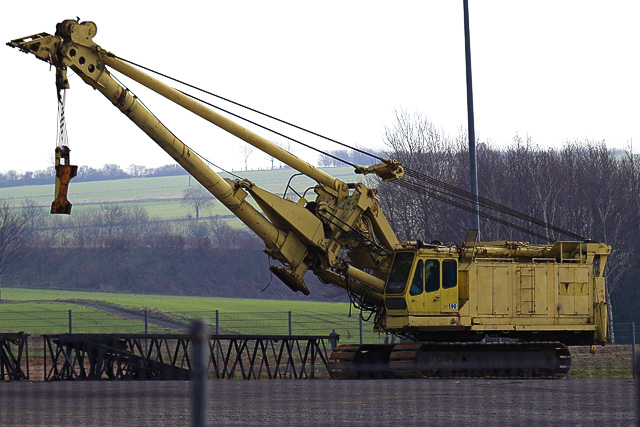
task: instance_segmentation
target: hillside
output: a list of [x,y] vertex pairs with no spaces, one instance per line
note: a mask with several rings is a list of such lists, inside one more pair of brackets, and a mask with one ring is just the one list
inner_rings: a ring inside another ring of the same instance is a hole
[[[183,191],[191,185],[197,185],[197,182],[186,175],[174,176],[132,178],[104,181],[80,182],[70,181],[68,197],[73,206],[73,212],[80,212],[106,204],[136,205],[145,208],[150,216],[165,220],[185,219],[192,214],[189,208],[182,206]],[[9,187],[0,188],[0,200],[12,200],[15,206],[21,206],[27,201],[45,209],[49,209],[54,193],[54,181],[52,177],[51,184]],[[279,195],[283,194],[289,180],[297,171],[288,168],[284,169],[233,172],[255,183],[262,188]],[[339,179],[349,181],[359,181],[363,176],[353,174],[351,167],[338,167],[334,168],[320,168]],[[305,176],[297,176],[291,180],[291,187],[300,194],[315,183]],[[206,215],[228,217],[231,213],[221,204],[216,202],[211,209],[207,210]],[[221,173],[222,178],[230,178],[229,174]],[[293,192],[288,192],[290,197],[294,196]]]
[[[245,298],[297,299],[302,300],[347,301],[345,292],[319,283],[311,273],[305,276],[312,294],[309,298],[290,290],[276,278],[270,275],[268,257],[260,250],[261,242],[254,240],[250,245],[242,244],[237,236],[228,237],[223,249],[215,247],[220,240],[218,235],[212,235],[192,244],[193,239],[184,234],[193,229],[207,227],[208,233],[220,232],[220,227],[211,228],[211,224],[223,221],[234,227],[244,227],[220,202],[201,214],[216,220],[196,221],[192,219],[193,211],[181,204],[184,190],[198,183],[183,176],[148,177],[86,182],[70,182],[69,199],[74,205],[71,216],[47,214],[54,192],[53,179],[51,184],[0,188],[0,200],[9,200],[15,208],[36,208],[44,218],[36,231],[41,236],[30,254],[5,271],[2,277],[2,286],[50,289],[83,290]],[[100,208],[117,206],[143,208],[154,231],[154,238],[142,233],[144,228],[133,229],[117,226],[109,231],[109,238],[88,231],[98,220]],[[282,195],[294,171],[290,169],[236,172],[269,191]],[[337,178],[350,181],[362,178],[353,174],[350,167],[323,169]],[[302,175],[291,179],[291,187],[300,195],[315,183]],[[157,221],[169,224],[184,223],[184,227],[161,228]],[[87,233],[91,240],[78,240],[78,233]],[[298,197],[289,190],[288,195],[294,199]],[[77,221],[88,217],[90,222]]]
[[122,249],[108,248],[43,248],[33,250],[28,257],[23,258],[2,275],[2,286],[28,288],[122,292],[195,296],[329,301],[348,301],[345,292],[331,286],[322,284],[311,273],[304,276],[312,295],[307,297],[299,293],[294,293],[276,278],[270,275],[267,256],[258,249],[221,249],[217,248],[199,249],[126,248]]

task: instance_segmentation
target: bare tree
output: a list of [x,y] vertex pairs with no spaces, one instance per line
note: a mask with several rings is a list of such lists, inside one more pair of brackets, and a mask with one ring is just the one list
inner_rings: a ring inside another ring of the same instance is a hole
[[[319,155],[318,160],[318,165],[321,167],[333,167],[342,166],[345,164],[337,159],[328,155],[323,153]],[[351,159],[352,154],[350,150],[337,150],[331,151],[328,153],[340,159],[352,160]]]
[[9,202],[4,202],[0,204],[0,277],[5,270],[28,252],[28,245],[31,234],[25,217],[17,210],[12,208]]
[[[407,168],[461,187],[459,162],[460,142],[452,139],[435,127],[429,119],[417,113],[412,115],[404,111],[396,111],[396,119],[392,126],[385,128],[385,140],[390,152],[390,156],[402,162]],[[379,196],[382,207],[400,239],[409,239],[454,241],[462,239],[466,228],[460,225],[459,219],[461,215],[454,213],[452,207],[425,194],[417,193],[400,186],[396,181],[379,185]]]
[[[294,154],[292,145],[290,141],[269,141],[271,142],[275,145],[276,145],[282,149],[292,154]],[[266,154],[265,159],[271,162],[271,168],[272,170],[276,168],[276,165],[279,169],[282,165],[282,162],[271,156],[267,155]]]
[[255,147],[247,143],[248,144],[243,144],[242,153],[244,161],[245,166],[245,170],[248,170],[248,160],[250,156],[251,156],[255,149]]
[[133,177],[139,177],[148,175],[149,171],[144,165],[131,164],[127,169],[128,174]]
[[[21,213],[27,228],[28,238],[31,242],[35,239],[39,239],[39,232],[44,226],[46,222],[46,209],[38,205],[31,199],[26,199],[22,204],[20,208]],[[42,245],[41,241],[34,244]]]
[[101,204],[100,208],[97,212],[96,221],[99,228],[104,239],[108,239],[116,235],[121,233],[125,222],[126,223],[127,209],[116,203],[114,204]]
[[98,230],[96,222],[96,218],[98,217],[98,210],[94,208],[83,212],[75,213],[70,219],[71,227],[68,233],[72,240],[74,246],[80,248],[85,248],[98,245]]
[[197,186],[193,187],[190,187],[184,190],[183,195],[182,202],[182,206],[192,208],[195,210],[196,220],[198,220],[202,209],[213,205],[214,200],[212,195],[208,192],[201,186]]

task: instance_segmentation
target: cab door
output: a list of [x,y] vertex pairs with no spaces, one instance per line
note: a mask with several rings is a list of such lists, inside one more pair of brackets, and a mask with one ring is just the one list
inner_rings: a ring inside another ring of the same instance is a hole
[[421,296],[423,312],[429,314],[437,314],[441,312],[440,269],[440,261],[437,259],[424,259],[424,291]]
[[452,313],[458,311],[458,267],[456,259],[445,259],[441,261],[441,279],[440,300],[440,309],[442,313]]
[[409,313],[421,313],[424,311],[423,304],[423,298],[422,296],[424,288],[424,263],[422,259],[419,259],[416,263],[413,275],[410,284],[407,297],[408,309]]
[[424,291],[421,295],[422,309],[423,313],[428,314],[446,314],[458,312],[457,260],[453,259],[424,259],[424,265],[423,280]]

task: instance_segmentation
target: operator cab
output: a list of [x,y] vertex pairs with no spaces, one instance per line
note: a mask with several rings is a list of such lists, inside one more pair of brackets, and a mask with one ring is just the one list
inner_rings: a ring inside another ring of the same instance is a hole
[[399,251],[395,254],[393,262],[385,289],[385,306],[389,315],[451,315],[458,312],[458,266],[457,253],[449,251],[447,247],[446,250],[422,249]]

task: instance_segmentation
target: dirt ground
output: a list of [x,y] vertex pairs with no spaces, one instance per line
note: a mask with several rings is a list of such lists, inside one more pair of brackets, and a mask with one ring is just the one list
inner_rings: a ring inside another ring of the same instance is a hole
[[597,346],[594,354],[590,353],[590,347],[570,347],[572,360],[571,377],[576,378],[604,377],[611,378],[632,378],[633,374],[633,367],[632,349],[631,345],[609,345],[605,346]]
[[[419,425],[468,426],[472,425],[529,426],[632,426],[636,421],[637,385],[632,379],[579,379],[575,380],[400,380],[354,381],[320,380],[298,381],[213,381],[209,383],[209,410],[211,425],[395,425],[400,426]],[[191,383],[178,381],[118,382],[14,382],[0,383],[0,425],[126,425],[131,426],[190,425],[192,412]]]
[[[602,347],[596,347],[596,354],[591,354],[588,347],[570,347],[572,359],[572,365],[570,379],[599,378],[632,378],[632,351],[630,345],[610,345]],[[31,381],[44,381],[44,364],[42,339],[38,336],[33,336],[29,343],[30,347],[29,370]],[[316,374],[318,378],[328,378],[328,374],[318,367]],[[46,360],[50,368],[50,360]]]

